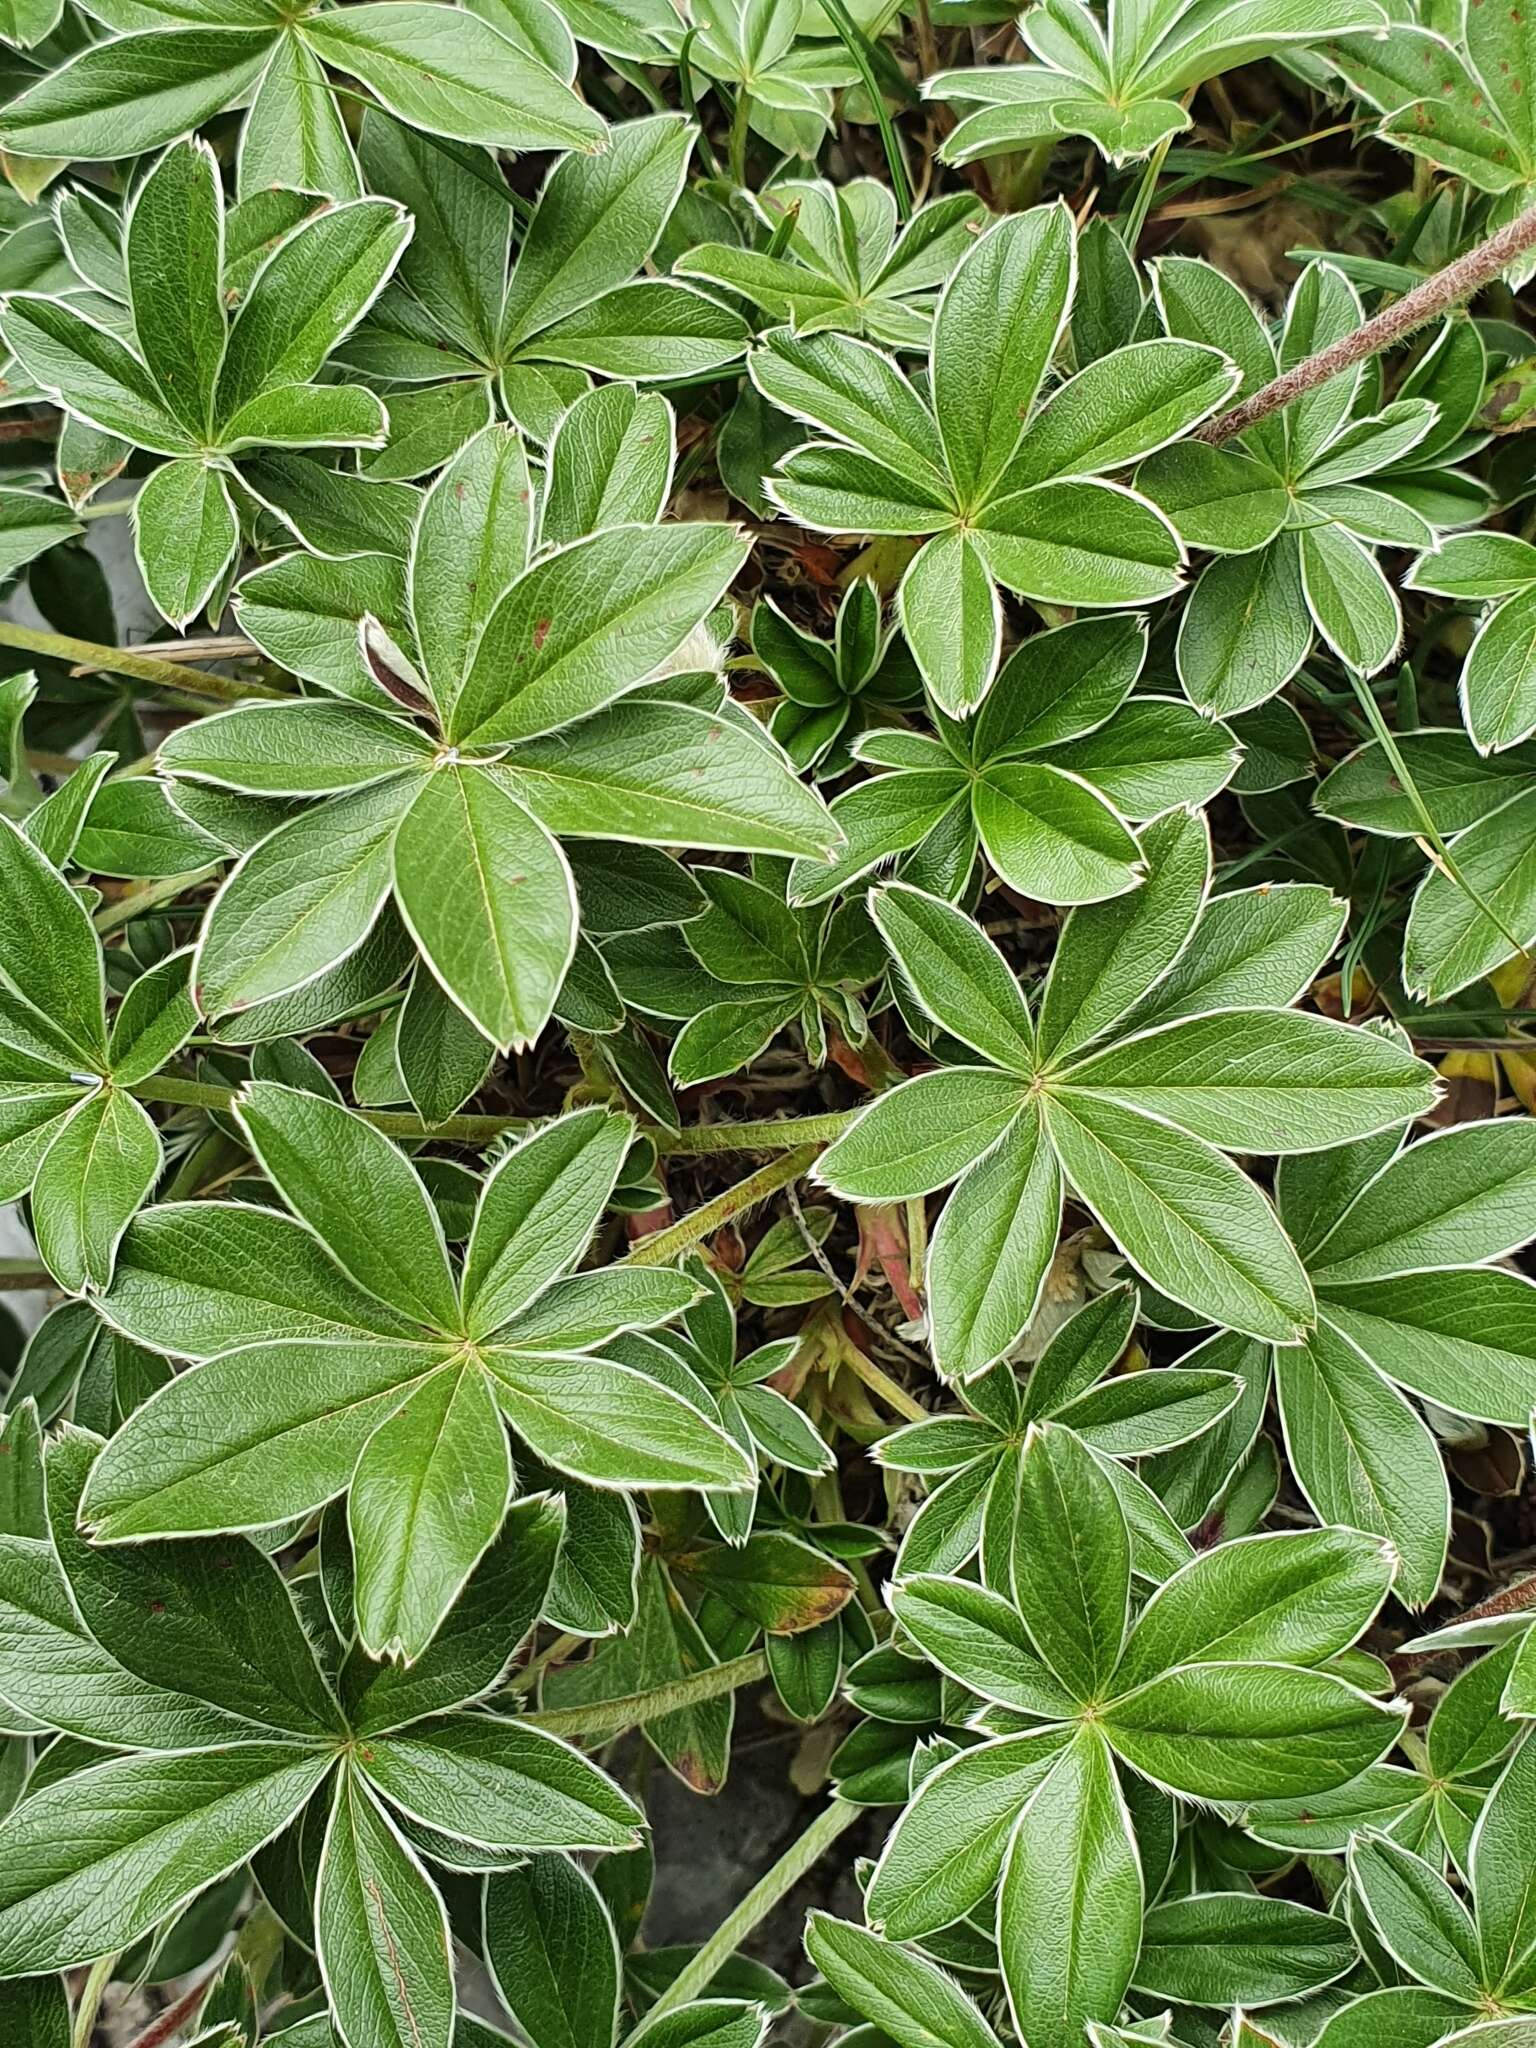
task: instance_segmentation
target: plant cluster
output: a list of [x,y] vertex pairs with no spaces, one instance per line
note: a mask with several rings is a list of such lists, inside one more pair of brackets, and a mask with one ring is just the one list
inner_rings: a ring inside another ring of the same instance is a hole
[[[940,0],[0,0],[0,1200],[15,1231],[0,1326],[0,2042],[91,2048],[104,2014],[158,2048],[1282,2048],[1532,2048],[1536,2037],[1536,1598],[1528,1465],[1536,1376],[1536,436],[1536,342],[1521,294],[1536,267],[1536,29],[1499,0]],[[655,1787],[731,1800],[736,1727],[785,1743],[810,1816],[701,1943],[649,1941]],[[758,1953],[760,1922],[793,1894],[793,1952]]]

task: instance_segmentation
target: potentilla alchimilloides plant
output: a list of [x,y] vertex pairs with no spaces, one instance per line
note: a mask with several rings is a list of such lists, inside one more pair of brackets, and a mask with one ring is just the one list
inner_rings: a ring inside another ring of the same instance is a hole
[[1527,1570],[1536,1350],[1536,693],[1532,617],[1529,35],[1515,11],[1402,0],[965,0],[0,0],[0,1519],[0,2044],[238,2048],[1006,2048],[1531,2048],[1536,1583]]

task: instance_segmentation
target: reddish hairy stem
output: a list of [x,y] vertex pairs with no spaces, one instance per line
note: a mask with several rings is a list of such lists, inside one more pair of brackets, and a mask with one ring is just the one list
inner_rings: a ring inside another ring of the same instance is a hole
[[1513,261],[1536,246],[1536,207],[1532,207],[1483,243],[1432,276],[1346,336],[1308,357],[1196,432],[1194,438],[1217,446],[1291,403],[1339,373],[1387,349],[1492,281]]

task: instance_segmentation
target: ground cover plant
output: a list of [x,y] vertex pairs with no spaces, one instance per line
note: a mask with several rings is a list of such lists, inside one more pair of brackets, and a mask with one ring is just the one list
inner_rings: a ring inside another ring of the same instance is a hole
[[[1536,2037],[1536,662],[1536,40],[1523,8],[1466,0],[686,0],[0,0],[0,1204],[0,1910],[0,2044],[32,2048],[1533,2048]],[[671,1822],[685,1799],[726,1846],[722,1897]]]

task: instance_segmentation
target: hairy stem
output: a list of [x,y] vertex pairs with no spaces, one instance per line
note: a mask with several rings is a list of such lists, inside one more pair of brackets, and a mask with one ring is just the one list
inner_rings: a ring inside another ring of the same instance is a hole
[[706,1668],[671,1684],[604,1702],[519,1715],[519,1722],[568,1738],[606,1739],[645,1723],[722,1696],[767,1677],[767,1653],[756,1650],[744,1656]]
[[1193,437],[1216,446],[1241,433],[1343,371],[1395,345],[1413,331],[1451,309],[1499,276],[1508,265],[1536,246],[1536,207],[1531,208],[1477,247],[1439,271],[1346,336],[1311,355],[1202,428]]
[[[702,1127],[675,1133],[657,1129],[648,1132],[661,1155],[688,1156],[748,1151],[787,1152],[803,1146],[828,1144],[847,1128],[856,1111],[799,1118]],[[410,1112],[363,1110],[356,1113],[387,1136],[408,1139],[433,1139],[448,1143],[485,1144],[506,1133],[528,1130],[538,1119],[472,1114],[455,1116],[435,1125]],[[227,1111],[234,1103],[236,1090],[159,1073],[128,1091],[145,1102]]]
[[650,2020],[691,2000],[705,1991],[725,1962],[774,1907],[794,1888],[826,1851],[861,1816],[864,1808],[837,1801],[827,1806],[749,1892],[656,2001],[648,2016]]
[[5,621],[0,623],[0,644],[48,658],[125,677],[183,694],[234,701],[248,697],[283,698],[292,694],[264,683],[240,681],[179,661],[170,661],[140,650],[118,649]]
[[765,1166],[672,1225],[640,1241],[628,1256],[627,1264],[645,1266],[663,1265],[695,1246],[714,1231],[801,1176],[813,1164],[820,1148],[815,1144],[804,1144]]
[[72,2048],[90,2048],[102,1997],[119,1959],[118,1952],[101,1958],[92,1965],[81,1992],[74,2018],[72,2033]]

